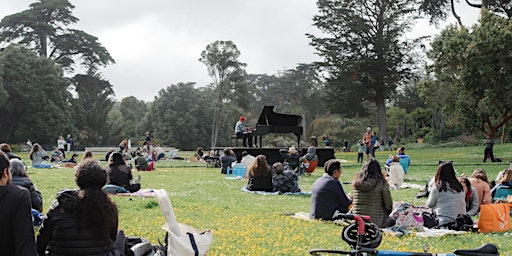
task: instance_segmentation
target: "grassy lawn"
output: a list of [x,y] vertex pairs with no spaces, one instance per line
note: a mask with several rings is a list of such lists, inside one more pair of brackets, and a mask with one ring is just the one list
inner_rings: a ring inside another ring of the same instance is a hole
[[[311,196],[260,195],[242,192],[240,188],[246,184],[244,180],[226,180],[218,168],[207,168],[204,164],[175,160],[157,162],[157,171],[149,172],[141,172],[143,188],[165,189],[170,195],[178,221],[200,229],[211,229],[214,234],[214,239],[209,255],[308,255],[308,250],[314,248],[346,249],[350,248],[340,239],[341,227],[330,223],[308,222],[285,216],[285,212],[309,212]],[[435,172],[438,160],[453,160],[458,173],[470,174],[476,168],[485,168],[491,180],[495,178],[498,172],[508,167],[508,163],[512,158],[512,144],[495,146],[495,154],[504,159],[503,163],[482,163],[483,147],[437,148],[425,146],[421,147],[408,146],[406,151],[411,157],[412,163],[405,182],[423,185]],[[490,234],[469,234],[436,238],[422,238],[411,235],[400,237],[384,236],[380,249],[395,249],[420,252],[425,244],[429,246],[431,252],[448,253],[460,248],[473,248],[487,242],[499,245],[501,254],[505,255],[512,250],[510,239],[511,233],[492,233]],[[123,197],[113,197],[119,209],[120,229],[124,230],[127,235],[145,237],[155,243],[165,237],[160,228],[166,222],[155,198]],[[29,171],[31,178],[43,195],[45,210],[49,207],[58,191],[63,188],[74,188],[74,169],[30,169]],[[336,153],[336,157],[348,161],[342,163],[343,173],[341,178],[342,182],[350,182],[361,166],[356,162],[357,152]],[[422,205],[426,199],[414,199],[418,189],[404,189],[391,192],[394,202],[406,201],[416,205]],[[320,166],[311,176],[305,176],[300,179],[300,188],[309,192],[313,182],[324,172]],[[377,152],[376,158],[382,163],[386,161],[390,151]],[[180,156],[189,158],[194,152],[180,152]],[[352,192],[352,187],[348,184],[344,184],[345,192]],[[20,154],[24,160],[28,159],[27,154]]]

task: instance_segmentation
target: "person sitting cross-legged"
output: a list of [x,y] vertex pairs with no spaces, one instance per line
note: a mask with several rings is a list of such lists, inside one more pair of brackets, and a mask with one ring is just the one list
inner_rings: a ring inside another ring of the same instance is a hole
[[267,162],[265,155],[258,155],[255,160],[253,164],[249,167],[248,174],[247,190],[254,191],[258,191],[273,192],[272,175],[270,167]]
[[342,169],[339,160],[331,159],[324,164],[324,168],[325,174],[314,182],[311,188],[311,201],[310,218],[328,220],[332,220],[337,213],[347,213],[352,202],[351,195],[346,195],[339,179],[342,173]]
[[273,164],[272,168],[275,173],[276,174],[272,177],[273,189],[274,192],[280,192],[284,193],[289,192],[293,193],[300,192],[300,189],[298,185],[298,176],[294,171],[290,170],[285,170],[283,165],[280,161]]
[[130,192],[135,192],[140,190],[141,185],[137,182],[135,183],[131,182],[133,177],[131,168],[126,164],[123,155],[120,153],[115,152],[110,155],[109,163],[106,170],[109,175],[109,184],[119,186],[124,188]]

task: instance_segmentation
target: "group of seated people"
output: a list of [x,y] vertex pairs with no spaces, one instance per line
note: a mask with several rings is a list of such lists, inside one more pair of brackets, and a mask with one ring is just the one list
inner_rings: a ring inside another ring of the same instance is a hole
[[[278,192],[285,193],[295,193],[301,191],[298,184],[298,174],[297,172],[281,162],[276,162],[271,166],[268,164],[266,156],[262,154],[255,157],[244,151],[240,163],[246,165],[246,173],[245,177],[247,181],[246,189],[250,191]],[[227,174],[228,170],[232,164],[238,162],[232,149],[226,148],[220,158],[221,164],[221,174]]]
[[[337,160],[333,159],[326,162],[324,166],[325,174],[314,183],[311,190],[312,194],[310,217],[325,220],[331,220],[339,213],[346,213],[350,211],[355,214],[367,215],[371,216],[371,221],[380,227],[389,227],[395,225],[395,219],[390,217],[393,205],[390,188],[396,184],[390,184],[386,179],[378,161],[374,159],[366,161],[352,182],[353,194],[346,194],[339,180],[342,173],[341,163]],[[458,214],[477,215],[481,204],[489,204],[497,200],[495,192],[501,188],[509,188],[512,195],[512,168],[505,169],[495,188],[491,189],[485,171],[477,168],[470,177],[457,176],[452,161],[440,161],[436,172],[429,185],[428,199],[423,206],[429,208],[434,212],[440,227],[456,220]]]
[[75,176],[77,190],[61,190],[57,195],[56,200],[48,210],[36,238],[34,231],[31,207],[42,212],[42,203],[41,194],[37,192],[29,179],[23,162],[16,158],[9,160],[4,153],[0,151],[0,206],[0,216],[3,216],[0,220],[0,246],[2,250],[2,255],[125,255],[125,244],[118,237],[118,208],[102,189],[109,179],[109,173],[95,159],[87,159],[79,163]]

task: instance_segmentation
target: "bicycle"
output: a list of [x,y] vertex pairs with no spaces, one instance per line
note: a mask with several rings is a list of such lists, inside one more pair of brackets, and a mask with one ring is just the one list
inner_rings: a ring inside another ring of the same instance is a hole
[[455,250],[452,254],[444,254],[413,252],[407,252],[383,250],[375,249],[379,246],[382,239],[382,235],[379,227],[373,223],[370,222],[370,216],[348,214],[339,214],[333,220],[340,220],[345,219],[350,220],[354,220],[351,224],[345,227],[342,232],[342,239],[351,246],[351,251],[324,249],[313,249],[309,251],[311,255],[340,254],[355,256],[369,256],[374,255],[378,256],[382,255],[397,256],[433,256],[437,255],[454,256],[479,256],[484,255],[488,256],[499,255],[498,248],[492,244],[485,244],[475,249],[462,250],[462,249]]

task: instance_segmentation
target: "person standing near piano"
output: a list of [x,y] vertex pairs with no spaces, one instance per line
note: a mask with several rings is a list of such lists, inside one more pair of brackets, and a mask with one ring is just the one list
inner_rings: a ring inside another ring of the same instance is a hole
[[247,121],[245,116],[240,116],[239,121],[236,123],[235,128],[235,133],[237,138],[239,139],[243,139],[243,146],[246,147],[252,147],[252,132],[250,127],[246,127],[243,122]]

